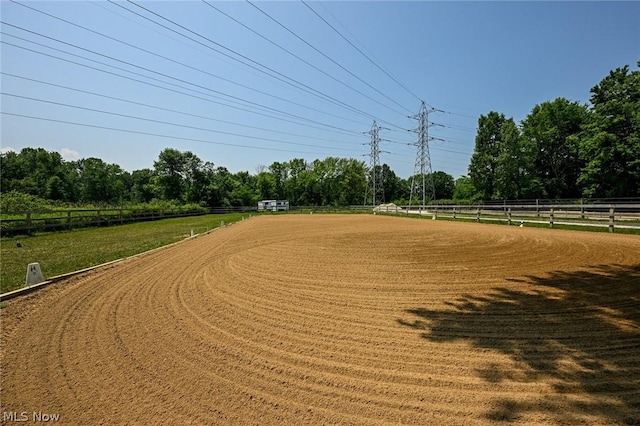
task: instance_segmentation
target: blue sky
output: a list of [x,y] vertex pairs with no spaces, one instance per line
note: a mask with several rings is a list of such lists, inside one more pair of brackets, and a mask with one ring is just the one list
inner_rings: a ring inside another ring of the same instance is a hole
[[444,112],[430,113],[430,135],[440,139],[430,142],[432,168],[457,176],[466,174],[479,115],[494,110],[521,122],[536,104],[562,97],[588,104],[591,89],[613,69],[629,64],[633,71],[640,56],[640,2],[321,2],[170,1],[136,2],[78,1],[14,2],[2,0],[1,150],[41,147],[62,153],[66,159],[97,157],[130,171],[152,167],[161,150],[168,147],[195,153],[202,159],[236,172],[245,170],[255,174],[258,167],[295,158],[351,157],[368,162],[369,131],[374,119],[381,127],[381,162],[386,163],[401,177],[409,177],[414,171],[416,121],[408,117],[418,112],[421,100]]

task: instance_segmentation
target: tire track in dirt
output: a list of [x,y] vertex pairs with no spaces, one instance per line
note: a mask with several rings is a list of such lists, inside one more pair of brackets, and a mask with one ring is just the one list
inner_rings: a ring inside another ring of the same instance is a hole
[[1,315],[13,317],[3,332],[2,410],[59,412],[63,424],[426,424],[483,424],[504,419],[517,423],[622,423],[639,420],[640,370],[636,356],[640,347],[640,241],[639,237],[358,215],[262,216],[111,267],[8,303]]

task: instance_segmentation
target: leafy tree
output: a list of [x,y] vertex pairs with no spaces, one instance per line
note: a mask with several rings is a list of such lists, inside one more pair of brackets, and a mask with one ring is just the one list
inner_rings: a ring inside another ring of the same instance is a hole
[[465,175],[466,176],[460,176],[455,182],[453,197],[454,200],[474,201],[479,198],[477,191],[472,182],[470,177]]
[[385,199],[385,200],[394,201],[403,200],[409,197],[409,186],[405,180],[397,176],[395,172],[385,163],[381,166],[382,170],[381,174],[382,178],[382,183]]
[[58,175],[54,175],[49,178],[47,182],[46,189],[46,198],[50,200],[63,200],[67,199],[65,189],[65,185],[62,179]]
[[291,159],[287,164],[288,174],[289,176],[284,185],[285,198],[288,199],[291,204],[298,205],[304,205],[309,204],[306,195],[304,180],[305,176],[308,172],[308,165],[304,159],[298,159]]
[[517,199],[535,197],[541,192],[538,178],[535,175],[534,159],[535,155],[534,144],[522,136],[520,131],[512,119],[507,119],[501,129],[501,133],[498,158],[496,162],[495,177],[495,198],[508,199]]
[[258,198],[255,193],[255,189],[256,179],[247,172],[239,172],[232,176],[233,184],[233,189],[230,195],[231,204],[235,206],[256,206],[257,204]]
[[507,120],[503,114],[492,111],[485,116],[481,115],[478,121],[478,128],[475,143],[475,148],[469,166],[469,175],[474,186],[483,199],[491,199],[496,196],[495,185],[497,161],[500,151],[500,147],[502,127]]
[[160,153],[158,159],[154,164],[154,168],[157,179],[157,184],[162,198],[168,200],[184,200],[185,190],[185,182],[186,160],[185,155],[176,149],[167,148]]
[[[528,163],[533,166],[530,171],[534,184],[529,192],[536,198],[578,198],[580,194],[577,183],[582,165],[579,155],[579,148],[577,139],[572,137],[579,132],[587,117],[587,107],[560,97],[555,100],[536,105],[522,123],[523,145],[524,149],[517,153],[513,160],[519,163],[518,168]],[[522,175],[512,170],[512,179],[516,179],[517,185],[521,188],[527,184],[521,180]]]
[[96,158],[87,158],[75,162],[78,171],[79,179],[79,184],[80,200],[84,202],[114,203],[124,201],[124,190],[125,186],[122,178],[124,173],[120,166],[113,164],[106,164],[103,160]]
[[442,171],[437,171],[432,174],[432,179],[434,184],[435,194],[435,199],[452,199],[455,187],[454,177]]
[[[33,195],[45,199],[48,195],[49,185],[49,181],[53,176],[57,176],[62,182],[64,178],[63,160],[60,154],[55,152],[49,152],[42,148],[23,148],[20,153],[10,152],[0,155],[0,162],[2,180],[0,183],[3,192],[14,190]],[[52,181],[51,184],[56,186],[56,181]],[[62,194],[54,193],[57,197]],[[62,190],[61,186],[57,188]]]
[[285,183],[288,177],[288,167],[286,163],[274,162],[270,167],[269,165],[269,170],[273,178],[274,186],[274,192],[275,190],[274,198],[279,199],[284,199],[286,195],[285,194]]
[[338,188],[337,198],[332,203],[339,205],[351,205],[360,204],[367,185],[365,176],[366,174],[366,167],[364,162],[353,159],[347,159],[341,158],[337,164],[338,169],[337,171],[338,175],[336,179]]
[[[621,197],[640,196],[640,71],[629,72],[629,67],[625,66],[612,71],[598,84],[591,89],[591,107],[588,119],[579,137],[580,159],[586,163],[578,180],[584,197]],[[636,64],[640,67],[640,61]]]
[[140,170],[137,170],[131,173],[131,182],[129,198],[133,201],[139,203],[149,203],[156,197],[157,189],[153,181],[154,175],[153,171],[149,169],[144,169]]
[[263,172],[258,173],[256,180],[256,190],[257,196],[259,200],[270,199],[276,199],[276,184],[275,180],[273,176],[270,172],[263,171]]

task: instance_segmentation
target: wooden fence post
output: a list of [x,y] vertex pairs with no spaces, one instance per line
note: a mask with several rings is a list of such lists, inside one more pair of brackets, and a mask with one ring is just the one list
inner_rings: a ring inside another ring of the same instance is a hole
[[71,215],[71,210],[67,211],[67,228],[70,229],[71,229],[72,224]]
[[32,223],[31,218],[31,212],[27,212],[26,215],[26,223],[27,227],[31,227]]
[[478,208],[477,211],[477,218],[476,216],[477,222],[480,222],[480,208]]
[[511,207],[509,207],[508,210],[508,225],[511,226],[512,222],[512,218]]
[[552,207],[550,210],[550,228],[553,228],[554,218],[554,210]]
[[614,231],[615,210],[613,206],[611,206],[609,211],[609,232],[611,233],[615,232]]

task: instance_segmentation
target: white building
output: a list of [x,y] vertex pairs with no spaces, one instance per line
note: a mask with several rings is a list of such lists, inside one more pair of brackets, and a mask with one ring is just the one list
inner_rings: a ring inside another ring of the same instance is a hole
[[288,200],[263,200],[258,202],[258,211],[289,211],[289,204]]

